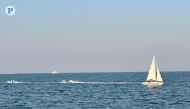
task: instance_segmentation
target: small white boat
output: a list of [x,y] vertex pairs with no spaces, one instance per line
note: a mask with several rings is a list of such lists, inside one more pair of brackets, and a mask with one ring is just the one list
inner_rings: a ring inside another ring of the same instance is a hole
[[159,70],[158,67],[158,66],[155,59],[155,55],[154,54],[151,66],[146,80],[144,80],[146,81],[142,83],[143,85],[154,86],[158,86],[163,85],[163,81]]
[[7,83],[18,83],[18,82],[14,80],[9,80],[11,81],[7,81]]
[[79,82],[71,80],[62,80],[62,83],[79,83]]
[[53,71],[52,74],[57,74],[57,72],[55,71]]

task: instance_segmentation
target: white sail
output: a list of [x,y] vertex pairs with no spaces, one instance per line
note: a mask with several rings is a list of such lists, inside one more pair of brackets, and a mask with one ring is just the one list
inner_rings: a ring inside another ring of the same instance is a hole
[[163,82],[160,72],[158,68],[158,65],[157,68],[157,81],[159,81]]
[[153,79],[151,80],[156,80],[156,67],[155,56],[154,54],[153,58],[149,72],[149,73],[146,80],[148,80]]

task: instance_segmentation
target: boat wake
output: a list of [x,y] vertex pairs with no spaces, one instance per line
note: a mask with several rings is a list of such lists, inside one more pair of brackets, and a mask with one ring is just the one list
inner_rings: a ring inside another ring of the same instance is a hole
[[64,80],[60,83],[85,83],[87,82],[83,82],[71,80]]
[[79,84],[138,84],[141,82],[84,82],[72,80],[64,80],[60,83],[66,83]]

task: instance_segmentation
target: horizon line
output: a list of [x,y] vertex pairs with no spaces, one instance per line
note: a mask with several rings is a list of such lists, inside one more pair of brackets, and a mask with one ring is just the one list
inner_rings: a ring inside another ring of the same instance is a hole
[[[59,72],[56,74],[61,74],[68,73],[66,74],[71,73],[141,73],[150,72],[148,71],[125,71],[121,72],[120,70],[120,72],[114,71],[110,72],[107,71],[103,72]],[[52,74],[52,72],[23,72],[25,73],[22,72],[20,73],[0,73],[1,74]],[[165,73],[169,72],[167,73],[176,72],[190,72],[190,71],[187,70],[183,71],[182,70],[174,71],[170,70],[172,71],[160,71],[161,73]]]

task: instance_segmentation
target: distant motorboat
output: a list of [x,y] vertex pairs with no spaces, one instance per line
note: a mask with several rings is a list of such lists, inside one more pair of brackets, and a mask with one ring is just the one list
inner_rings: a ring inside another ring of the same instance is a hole
[[146,81],[141,84],[145,85],[154,86],[160,85],[158,86],[163,85],[163,81],[159,70],[157,64],[155,60],[155,56],[154,54],[151,66],[146,80],[144,80]]
[[69,83],[71,81],[69,80],[65,80],[65,82]]
[[75,81],[69,80],[63,80],[62,83],[75,83]]
[[18,82],[14,80],[9,80],[11,81],[7,81],[7,83],[18,83]]
[[55,71],[53,71],[52,74],[57,74],[57,72]]

